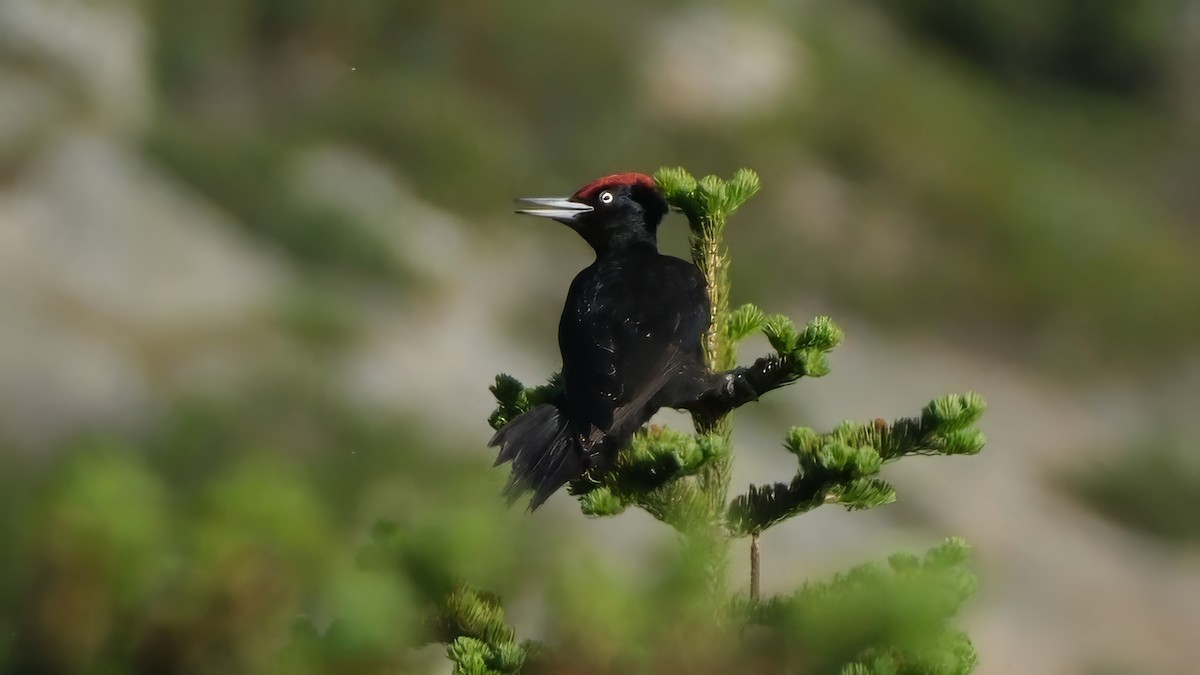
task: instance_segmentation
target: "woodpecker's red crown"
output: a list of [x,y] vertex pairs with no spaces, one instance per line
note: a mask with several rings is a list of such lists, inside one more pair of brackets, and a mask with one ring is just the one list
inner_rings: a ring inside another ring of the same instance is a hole
[[658,191],[657,185],[653,178],[647,175],[639,173],[620,173],[599,178],[585,185],[574,194],[571,198],[580,201],[590,201],[601,191],[622,186],[641,186],[652,191]]

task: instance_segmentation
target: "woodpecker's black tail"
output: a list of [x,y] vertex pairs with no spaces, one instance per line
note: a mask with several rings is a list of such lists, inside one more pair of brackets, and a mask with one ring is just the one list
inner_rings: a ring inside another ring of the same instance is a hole
[[570,430],[567,415],[557,406],[551,403],[544,403],[515,418],[496,433],[488,445],[500,449],[495,465],[512,461],[512,472],[504,492],[511,505],[528,489],[534,491],[529,507],[532,512],[564,484],[582,475],[585,470],[584,459]]

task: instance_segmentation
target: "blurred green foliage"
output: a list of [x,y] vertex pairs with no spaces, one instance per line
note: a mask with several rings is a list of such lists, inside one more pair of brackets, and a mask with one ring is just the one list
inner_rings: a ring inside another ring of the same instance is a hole
[[798,672],[826,673],[838,672],[849,675],[896,673],[933,673],[945,675],[969,673],[978,665],[974,649],[966,635],[947,626],[946,622],[975,591],[978,580],[964,567],[970,550],[963,540],[950,539],[921,558],[904,552],[890,556],[887,567],[873,564],[860,565],[825,582],[811,582],[792,595],[775,598],[749,610],[751,621],[778,630],[762,634],[757,656],[765,661],[790,664]]
[[[1200,166],[1192,122],[1174,106],[1171,18],[1178,2],[1053,0],[1049,3],[825,2],[744,4],[741,16],[781,30],[800,48],[781,103],[731,119],[678,120],[652,108],[645,89],[660,31],[693,9],[688,3],[608,3],[604,9],[540,0],[516,4],[285,0],[143,0],[152,42],[156,119],[141,140],[148,154],[231,215],[233,223],[281,250],[301,269],[409,291],[407,272],[372,223],[307,202],[290,182],[298,156],[327,144],[348,144],[382,160],[427,199],[476,221],[502,212],[514,194],[564,192],[601,173],[678,163],[720,173],[746,163],[761,170],[767,187],[731,238],[744,264],[731,270],[739,292],[775,305],[821,297],[893,327],[967,336],[1003,351],[1066,369],[1173,363],[1199,333],[1196,203],[1169,188],[1191,179],[1180,167]],[[630,663],[695,672],[770,672],[782,653],[827,666],[869,642],[921,648],[937,623],[946,604],[917,602],[932,594],[887,585],[907,563],[849,576],[855,602],[829,600],[815,583],[775,614],[763,633],[715,636],[698,627],[700,573],[675,551],[661,553],[649,572],[623,573],[597,560],[574,541],[551,541],[533,524],[498,508],[499,477],[480,455],[443,446],[416,422],[355,410],[309,378],[265,378],[231,400],[163,401],[164,418],[146,433],[81,437],[38,456],[0,447],[0,671],[19,673],[147,673],[392,672],[419,669],[433,593],[461,580],[526,601],[529,581],[557,569],[527,622],[570,658],[557,671],[623,672]],[[1171,541],[1194,541],[1198,474],[1180,451],[1156,447],[1067,480],[1083,499],[1120,522]],[[354,339],[356,322],[336,292],[296,295],[277,315],[279,323],[320,357]],[[831,177],[829,192],[813,196],[796,178],[812,171]],[[931,664],[920,672],[957,672],[958,664]],[[951,581],[964,579],[960,561],[946,567]],[[807,207],[832,194],[832,212]]]
[[[304,150],[331,143],[354,145],[390,165],[424,197],[460,214],[501,214],[513,194],[565,191],[601,173],[679,163],[719,172],[740,165],[756,165],[772,186],[752,212],[759,225],[732,235],[743,256],[767,262],[731,270],[740,291],[769,302],[793,302],[821,296],[895,327],[956,334],[1003,352],[1019,352],[1063,372],[1162,361],[1200,335],[1200,311],[1179,312],[1200,282],[1192,203],[1168,190],[1196,148],[1179,144],[1188,120],[1167,106],[1173,79],[1171,20],[1177,2],[936,3],[917,0],[879,5],[895,25],[883,28],[867,2],[742,7],[736,18],[768,23],[796,43],[795,68],[780,104],[738,117],[682,120],[655,109],[647,88],[664,64],[654,45],[672,22],[696,10],[681,2],[655,8],[624,1],[603,10],[539,0],[518,5],[352,2],[333,5],[295,0],[219,0],[202,6],[177,0],[150,0],[160,115],[146,142],[150,153],[230,211],[251,231],[276,242],[302,262],[367,279],[387,279],[399,265],[370,224],[304,202],[286,186],[289,163]],[[787,181],[814,172],[831,177],[830,192],[798,201]],[[764,273],[796,259],[788,284]]]
[[[498,486],[483,457],[467,458],[424,438],[411,422],[383,420],[346,408],[319,387],[289,381],[260,387],[235,400],[186,402],[145,437],[90,436],[70,443],[48,466],[10,461],[0,480],[6,508],[0,516],[0,535],[7,543],[0,557],[0,597],[5,602],[3,672],[76,673],[258,673],[297,670],[307,672],[383,672],[411,665],[427,598],[448,578],[472,580],[510,593],[538,569],[537,561],[518,559],[517,552],[533,545],[515,515],[497,507]],[[383,515],[396,520],[390,545],[412,561],[402,575],[378,574],[356,556],[370,523]],[[290,662],[289,627],[298,620],[332,633],[317,661]]]
[[[1032,96],[1006,90],[916,48],[907,48],[897,55],[903,63],[903,77],[893,65],[837,45],[831,53],[829,78],[841,92],[814,112],[812,138],[847,172],[860,176],[863,197],[894,213],[878,227],[914,227],[924,232],[899,247],[900,270],[885,251],[858,237],[889,237],[861,222],[810,255],[823,252],[846,264],[800,268],[806,283],[821,284],[819,275],[835,275],[828,291],[892,323],[952,321],[959,332],[999,324],[993,339],[1036,359],[1039,348],[1059,366],[1121,365],[1140,360],[1132,346],[1147,358],[1158,347],[1185,347],[1200,331],[1200,312],[1177,310],[1192,305],[1192,291],[1200,282],[1200,269],[1191,262],[1197,249],[1196,231],[1185,228],[1187,214],[1162,202],[1156,180],[1167,168],[1170,139],[1162,118],[1145,108],[1076,91],[1048,90]],[[854,247],[878,252],[855,265]]]
[[1054,80],[1122,93],[1147,93],[1162,82],[1171,45],[1163,39],[1184,4],[1173,0],[1055,0],[1037,3],[1020,3],[986,0],[971,2],[939,2],[935,0],[901,0],[897,2],[879,2],[880,7],[920,34],[931,38],[1004,78]]
[[311,269],[332,270],[367,280],[397,282],[401,277],[401,267],[382,240],[370,230],[338,211],[301,204],[284,183],[287,160],[296,148],[285,140],[273,138],[270,132],[251,134],[213,132],[194,122],[172,124],[164,119],[146,141],[150,153],[235,216],[235,222],[277,245],[296,262]]
[[1180,437],[1167,436],[1133,448],[1108,461],[1100,461],[1065,474],[1061,479],[1063,484],[1083,502],[1101,514],[1133,530],[1173,544],[1194,545],[1200,542],[1200,523],[1195,516],[1200,510],[1200,461]]
[[[535,631],[552,649],[525,642],[489,663],[532,657],[528,672],[677,672],[774,672],[779,662],[840,664],[858,655],[872,663],[891,654],[955,654],[925,641],[940,640],[947,620],[973,588],[962,545],[933,572],[910,576],[911,565],[893,565],[894,578],[871,565],[772,604],[769,610],[733,607],[762,628],[748,634],[714,622],[701,559],[667,546],[634,571],[622,571],[567,540],[551,540],[532,519],[502,508],[497,474],[480,461],[438,447],[404,421],[382,422],[341,407],[311,387],[288,381],[222,404],[193,400],[144,437],[86,437],[73,442],[49,467],[12,461],[0,479],[0,535],[7,544],[0,555],[0,602],[8,609],[0,619],[0,670],[16,673],[417,673],[433,667],[418,645],[469,633],[472,622],[441,626],[439,606],[466,583],[498,592],[489,602],[527,598],[536,583]],[[935,672],[961,672],[974,658],[968,642],[967,659]]]

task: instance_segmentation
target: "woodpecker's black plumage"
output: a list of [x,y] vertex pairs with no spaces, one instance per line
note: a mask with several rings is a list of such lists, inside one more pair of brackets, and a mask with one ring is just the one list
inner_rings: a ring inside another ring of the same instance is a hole
[[512,500],[528,489],[533,491],[530,507],[535,509],[562,485],[587,473],[597,478],[609,469],[635,432],[662,406],[684,407],[713,379],[704,368],[701,340],[711,318],[704,277],[693,264],[658,252],[655,234],[669,206],[651,178],[641,174],[618,174],[589,183],[568,199],[527,199],[535,207],[521,212],[558,219],[578,232],[595,250],[596,261],[576,275],[568,293],[559,326],[559,344],[563,362],[564,393],[559,399],[539,406],[511,421],[496,433],[490,444],[500,447],[497,463],[513,462],[512,474],[506,492]]
[[564,484],[587,474],[596,480],[612,467],[620,451],[629,444],[634,433],[661,407],[685,408],[702,420],[711,420],[799,377],[789,356],[775,355],[759,358],[753,365],[711,374],[703,362],[702,337],[710,323],[710,306],[704,278],[695,265],[657,252],[657,229],[669,207],[651,177],[634,173],[613,175],[593,181],[568,198],[533,198],[520,200],[532,206],[518,212],[547,217],[569,225],[590,244],[597,260],[578,274],[571,285],[559,325],[559,344],[563,362],[564,392],[514,419],[496,433],[489,445],[500,447],[496,463],[513,462],[506,493],[511,501],[532,489],[530,508],[535,509]]

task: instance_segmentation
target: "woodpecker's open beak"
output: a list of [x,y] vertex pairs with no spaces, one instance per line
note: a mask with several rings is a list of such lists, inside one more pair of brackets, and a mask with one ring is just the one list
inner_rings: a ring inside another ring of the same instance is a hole
[[518,198],[518,202],[534,206],[539,208],[533,208],[517,209],[517,213],[551,218],[559,221],[570,222],[582,215],[594,210],[592,206],[564,198]]

